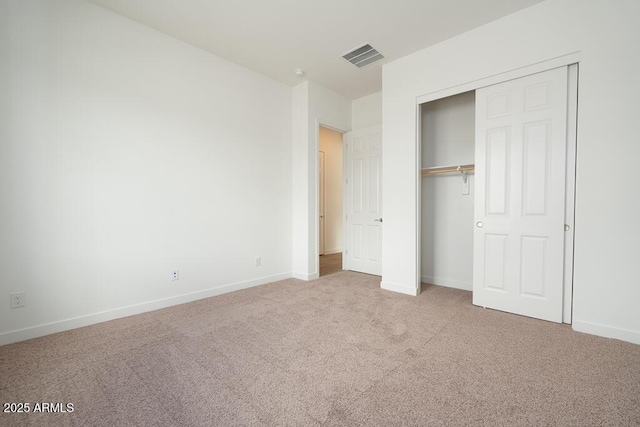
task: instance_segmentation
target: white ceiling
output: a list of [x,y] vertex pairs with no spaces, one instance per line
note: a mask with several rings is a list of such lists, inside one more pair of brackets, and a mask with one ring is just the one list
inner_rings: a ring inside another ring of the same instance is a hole
[[[537,3],[544,0],[321,0],[314,1],[297,0],[88,0],[115,12],[291,86],[309,79],[346,97],[353,99],[381,90],[383,64]],[[385,59],[360,70],[343,59],[341,55],[367,42],[384,55]],[[293,74],[296,67],[305,70],[306,75],[302,78]]]

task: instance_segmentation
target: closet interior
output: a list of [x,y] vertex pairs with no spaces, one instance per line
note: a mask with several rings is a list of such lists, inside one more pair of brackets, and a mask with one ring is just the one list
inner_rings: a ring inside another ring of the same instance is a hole
[[473,287],[474,192],[475,90],[421,104],[421,123],[421,279],[421,283],[458,288],[471,291]]

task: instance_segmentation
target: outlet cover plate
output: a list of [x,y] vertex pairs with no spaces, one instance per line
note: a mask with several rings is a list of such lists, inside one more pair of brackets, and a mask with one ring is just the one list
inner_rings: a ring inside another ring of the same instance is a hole
[[17,292],[15,293],[11,293],[10,296],[10,309],[25,307],[26,303],[25,296],[25,292]]

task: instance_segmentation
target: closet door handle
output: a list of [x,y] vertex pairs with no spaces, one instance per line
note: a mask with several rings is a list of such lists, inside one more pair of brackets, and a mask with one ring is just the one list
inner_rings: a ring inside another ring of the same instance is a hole
[[483,222],[479,221],[476,223],[476,225],[478,228],[482,228],[483,226]]
[[383,221],[383,219],[381,218],[377,219],[374,219],[374,221],[382,223]]

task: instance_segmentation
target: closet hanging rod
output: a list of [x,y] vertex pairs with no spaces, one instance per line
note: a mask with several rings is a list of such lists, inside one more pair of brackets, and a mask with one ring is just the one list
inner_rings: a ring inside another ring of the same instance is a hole
[[475,164],[468,164],[466,165],[452,166],[434,167],[426,168],[421,170],[421,174],[426,175],[444,173],[464,172],[471,171],[475,170]]

